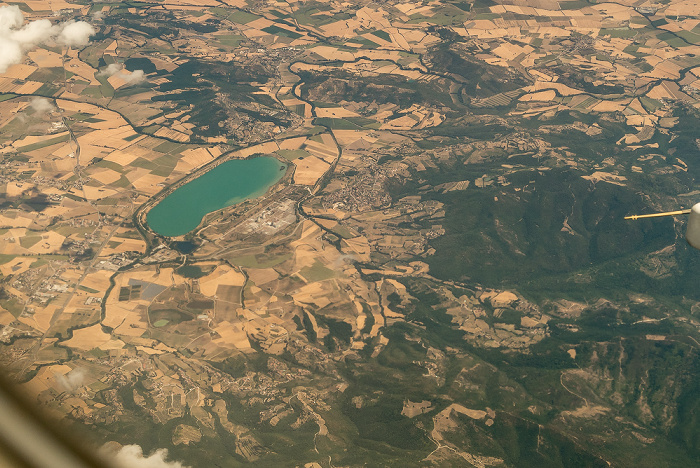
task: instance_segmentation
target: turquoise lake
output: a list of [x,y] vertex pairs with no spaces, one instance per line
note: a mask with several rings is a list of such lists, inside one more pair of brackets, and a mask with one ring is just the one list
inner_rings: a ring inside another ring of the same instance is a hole
[[271,156],[242,160],[230,160],[219,165],[197,178],[178,188],[149,211],[147,215],[147,224],[154,231],[162,235],[172,237],[183,235],[196,228],[206,214],[241,202],[245,200],[261,196],[285,174],[286,165]]

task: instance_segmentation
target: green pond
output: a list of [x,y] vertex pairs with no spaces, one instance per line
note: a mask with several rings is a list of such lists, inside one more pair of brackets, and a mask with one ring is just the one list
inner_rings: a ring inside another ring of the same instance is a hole
[[242,160],[230,160],[219,165],[197,178],[178,188],[151,209],[147,215],[147,224],[154,231],[162,235],[173,237],[185,234],[196,228],[206,214],[262,195],[285,174],[286,165],[271,156]]

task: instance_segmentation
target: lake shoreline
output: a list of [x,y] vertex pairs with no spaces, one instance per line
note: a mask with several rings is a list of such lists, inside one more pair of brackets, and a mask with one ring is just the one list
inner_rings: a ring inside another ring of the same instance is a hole
[[228,159],[215,165],[205,172],[179,184],[152,206],[145,215],[145,223],[148,229],[160,236],[172,238],[183,236],[199,227],[206,215],[248,200],[261,197],[285,175],[289,165],[272,156],[257,156],[244,159]]

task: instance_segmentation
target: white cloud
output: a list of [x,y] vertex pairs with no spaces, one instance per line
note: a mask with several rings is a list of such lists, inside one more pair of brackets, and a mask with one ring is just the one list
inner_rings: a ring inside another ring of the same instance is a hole
[[31,99],[29,104],[32,109],[38,115],[42,115],[46,113],[52,112],[56,109],[49,99],[41,97],[35,97]]
[[117,468],[187,468],[181,462],[175,461],[167,461],[168,452],[167,449],[158,449],[148,456],[144,456],[142,448],[138,445],[127,445],[115,450],[113,443],[107,443],[101,448],[101,453],[114,461]]
[[48,19],[34,21],[29,23],[20,29],[14,29],[10,31],[9,37],[20,44],[23,48],[28,49],[35,46],[35,45],[46,41],[50,39],[58,33],[59,29],[57,26],[53,26]]
[[0,73],[4,73],[11,65],[21,62],[24,52],[33,48],[38,44],[53,40],[60,44],[70,46],[83,46],[88,44],[90,36],[95,34],[95,29],[88,23],[81,21],[71,21],[58,25],[52,25],[48,19],[37,20],[24,25],[24,16],[17,5],[7,6],[0,6]]
[[24,20],[23,15],[21,11],[17,5],[9,6],[8,5],[0,7],[0,31],[8,30],[17,28],[22,25]]
[[13,64],[18,63],[22,60],[23,52],[20,46],[17,42],[1,37],[0,38],[0,73],[4,72]]
[[144,81],[145,79],[145,74],[143,70],[136,70],[131,73],[127,75],[122,77],[127,83],[128,84],[136,84]]
[[100,72],[100,76],[101,75],[109,77],[121,71],[123,67],[122,66],[121,64],[117,63],[113,63],[111,64],[110,64]]
[[57,38],[57,42],[68,46],[84,46],[88,44],[90,36],[94,35],[96,32],[93,26],[88,23],[81,21],[76,22],[72,20],[65,23],[61,26],[61,30]]
[[100,72],[100,75],[107,76],[107,77],[116,76],[124,81],[127,85],[131,85],[140,83],[145,81],[145,72],[142,70],[134,70],[133,72],[125,71],[122,65],[117,63],[112,63]]
[[63,375],[57,375],[55,380],[64,387],[65,391],[71,392],[77,389],[82,386],[84,382],[85,372],[81,369],[75,369]]

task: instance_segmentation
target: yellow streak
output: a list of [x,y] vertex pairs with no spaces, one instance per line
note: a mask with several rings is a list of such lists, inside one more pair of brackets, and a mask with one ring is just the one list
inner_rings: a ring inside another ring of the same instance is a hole
[[673,211],[667,212],[657,213],[641,215],[633,215],[625,217],[624,219],[629,220],[627,219],[636,220],[642,218],[660,217],[667,216],[673,216],[685,214],[689,214],[691,211],[691,209],[686,209],[684,210]]

